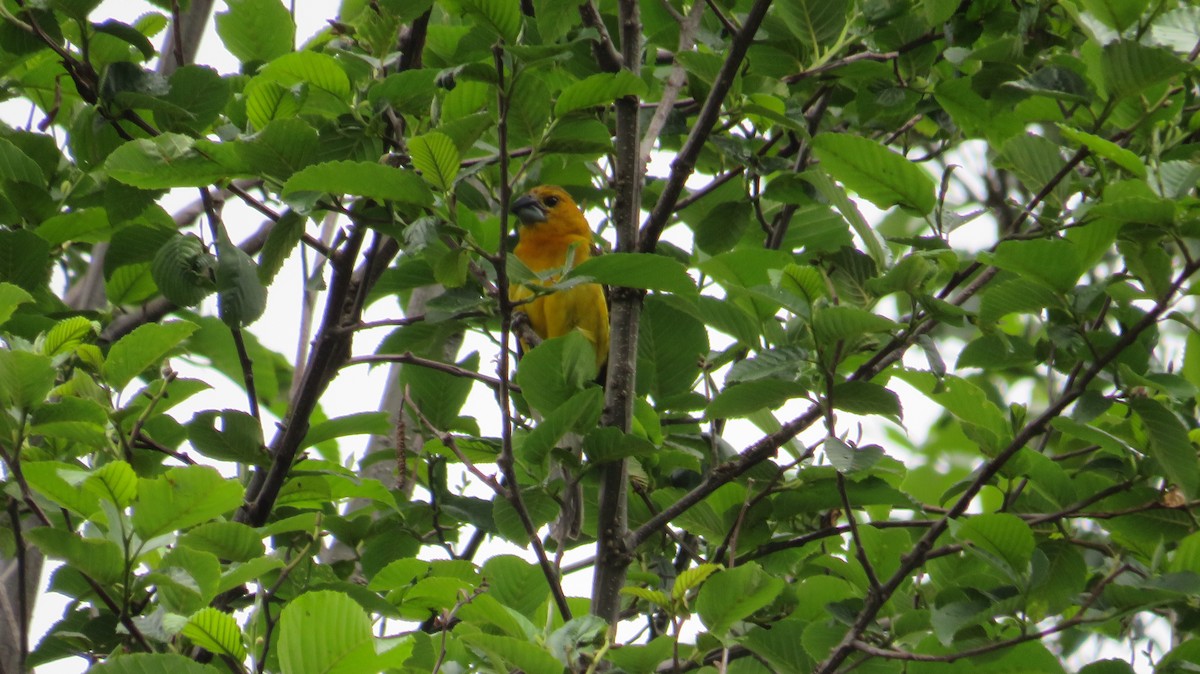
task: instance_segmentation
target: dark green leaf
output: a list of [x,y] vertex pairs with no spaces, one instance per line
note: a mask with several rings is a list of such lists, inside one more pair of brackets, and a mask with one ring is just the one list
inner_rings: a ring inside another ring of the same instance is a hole
[[883,210],[897,204],[925,214],[932,211],[935,203],[935,185],[929,174],[900,155],[875,141],[851,135],[826,133],[813,138],[813,150],[825,171]]

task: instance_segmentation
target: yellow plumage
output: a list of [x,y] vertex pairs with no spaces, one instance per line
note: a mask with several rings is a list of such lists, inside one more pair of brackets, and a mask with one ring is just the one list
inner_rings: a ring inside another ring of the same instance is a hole
[[[514,250],[514,255],[533,271],[540,273],[565,267],[568,253],[573,250],[575,267],[591,256],[592,231],[581,211],[566,191],[556,186],[538,186],[513,202],[512,209],[520,220],[519,241]],[[538,297],[516,309],[527,314],[534,331],[543,339],[558,337],[577,329],[594,345],[598,369],[607,361],[609,338],[608,312],[601,285],[590,283]],[[526,300],[535,294],[525,286],[512,285],[509,290],[509,298],[514,301]]]

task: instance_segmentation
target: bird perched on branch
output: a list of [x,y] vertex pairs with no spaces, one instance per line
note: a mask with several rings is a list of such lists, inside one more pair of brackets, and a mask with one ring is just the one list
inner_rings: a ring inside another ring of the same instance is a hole
[[[592,253],[592,229],[580,210],[567,191],[555,186],[538,186],[514,201],[510,210],[520,219],[519,240],[513,254],[533,271],[539,274],[566,267],[569,254],[573,257],[572,268],[588,259]],[[509,298],[515,302],[530,300],[515,309],[526,315],[533,330],[542,340],[566,335],[574,330],[580,331],[595,349],[597,371],[602,371],[607,361],[609,342],[609,321],[604,289],[597,283],[587,283],[536,297],[534,291],[522,285],[510,285]],[[559,544],[578,537],[582,525],[583,503],[581,486],[554,461],[551,468],[551,477],[560,476],[566,481],[559,518],[550,531]],[[567,433],[562,442],[578,455],[581,451],[581,437]],[[546,281],[553,283],[558,277]]]
[[[570,250],[574,253],[573,267],[591,257],[592,232],[589,224],[571,196],[559,186],[537,186],[514,201],[511,210],[520,220],[519,241],[514,250],[515,256],[534,272],[540,273],[565,267]],[[608,310],[602,287],[594,283],[587,283],[536,298],[516,308],[527,315],[536,334],[543,339],[555,338],[578,329],[594,345],[598,371],[607,361],[609,338]],[[535,293],[523,286],[512,286],[509,291],[510,299],[516,301],[528,299]]]

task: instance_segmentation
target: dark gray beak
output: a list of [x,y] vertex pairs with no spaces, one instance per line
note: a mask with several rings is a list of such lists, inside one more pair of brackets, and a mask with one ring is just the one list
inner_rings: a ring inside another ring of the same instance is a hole
[[517,216],[523,224],[527,225],[546,221],[546,213],[541,203],[533,196],[526,194],[515,200],[511,205],[511,212]]

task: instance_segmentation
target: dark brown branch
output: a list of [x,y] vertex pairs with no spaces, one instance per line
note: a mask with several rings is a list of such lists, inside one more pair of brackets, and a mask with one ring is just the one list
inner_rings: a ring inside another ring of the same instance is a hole
[[[501,386],[501,380],[451,364],[414,355],[410,351],[398,354],[380,354],[357,356],[350,358],[345,362],[345,366],[368,364],[395,363],[414,365],[481,382],[494,390],[498,390]],[[519,388],[514,384],[508,383],[509,390],[520,392]]]
[[592,0],[587,0],[578,6],[579,13],[584,25],[595,30],[599,37],[593,44],[593,52],[603,70],[609,72],[618,72],[624,64],[622,56],[617,50],[600,14]]
[[687,138],[671,165],[671,172],[666,185],[654,207],[642,227],[640,235],[640,251],[652,253],[681,195],[686,181],[691,175],[701,152],[719,115],[721,108],[772,0],[756,0],[747,15],[740,30],[736,33],[731,41],[723,64]]
[[1044,432],[1049,423],[1058,416],[1084,392],[1088,384],[1147,330],[1158,322],[1169,309],[1171,297],[1175,295],[1186,281],[1200,269],[1200,263],[1194,262],[1185,266],[1164,297],[1133,326],[1120,336],[1110,349],[1097,358],[1076,381],[1074,386],[1018,431],[1008,445],[981,467],[975,478],[959,497],[954,506],[918,540],[911,552],[903,557],[899,567],[883,585],[879,594],[868,594],[863,608],[842,641],[815,671],[819,674],[831,674],[855,651],[855,643],[868,628],[883,605],[917,567],[923,564],[938,537],[949,527],[949,522],[963,514],[980,490],[991,481],[1011,458],[1036,436]]

